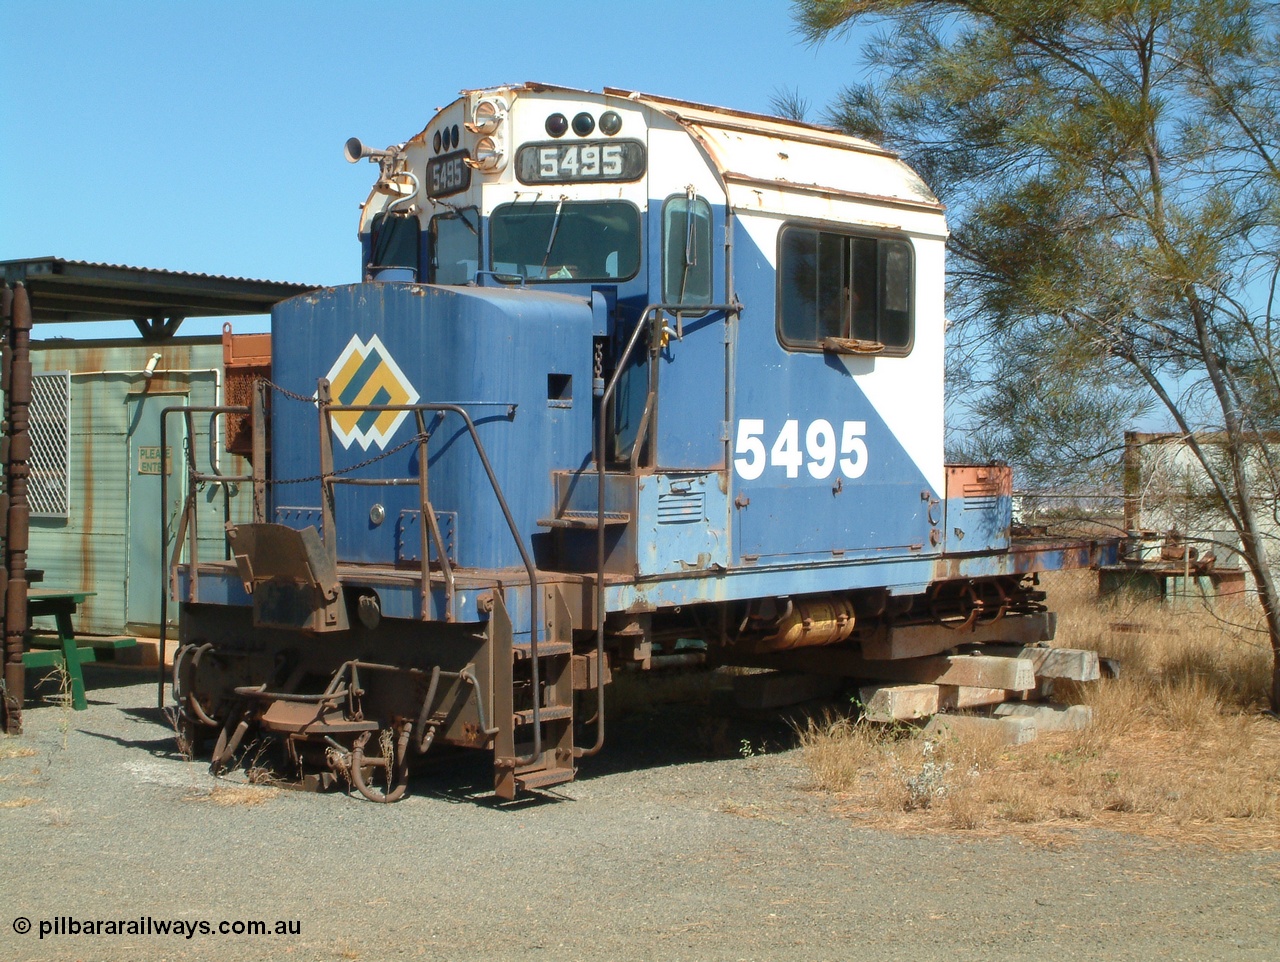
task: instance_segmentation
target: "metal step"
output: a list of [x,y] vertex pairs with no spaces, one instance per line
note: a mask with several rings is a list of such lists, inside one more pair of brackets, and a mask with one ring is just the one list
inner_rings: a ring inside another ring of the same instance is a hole
[[[539,708],[539,720],[544,722],[572,718],[572,708],[565,706],[550,706]],[[521,710],[513,713],[515,725],[528,725],[533,723],[533,710]]]
[[[553,518],[538,520],[539,527],[581,529],[595,529],[599,525],[600,518],[596,511],[588,511],[568,510]],[[605,527],[623,525],[631,523],[631,512],[607,511],[603,514],[603,522]]]
[[515,777],[518,787],[522,791],[535,790],[569,782],[573,780],[575,775],[575,770],[571,768],[553,768],[521,774],[517,773]]
[[[538,653],[540,658],[569,655],[573,653],[573,644],[568,642],[555,642],[540,640],[538,646]],[[531,655],[531,645],[525,644],[512,647],[515,660],[529,659]]]

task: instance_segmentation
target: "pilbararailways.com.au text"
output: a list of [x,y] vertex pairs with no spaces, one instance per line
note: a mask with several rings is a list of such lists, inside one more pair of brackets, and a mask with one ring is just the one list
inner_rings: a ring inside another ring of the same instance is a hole
[[297,936],[301,934],[301,920],[228,920],[216,921],[155,918],[148,916],[133,918],[79,918],[72,916],[57,916],[50,919],[38,919],[33,926],[31,918],[17,917],[11,925],[16,934],[25,935],[34,928],[39,939],[58,936],[179,936],[188,940],[197,936],[240,935],[268,936],[273,935],[286,935]]

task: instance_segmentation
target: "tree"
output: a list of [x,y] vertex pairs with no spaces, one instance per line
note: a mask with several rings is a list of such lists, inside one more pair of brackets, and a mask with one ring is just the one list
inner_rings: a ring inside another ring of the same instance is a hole
[[[837,37],[856,24],[881,28],[865,50],[870,82],[845,88],[830,111],[834,124],[897,150],[928,179],[950,209],[952,282],[949,306],[953,361],[969,430],[990,447],[999,442],[1045,477],[1112,464],[1121,433],[1137,414],[1154,409],[1178,427],[1206,473],[1214,499],[1240,538],[1242,559],[1256,582],[1275,660],[1271,701],[1280,711],[1280,593],[1268,559],[1267,532],[1280,476],[1265,434],[1280,427],[1275,311],[1280,245],[1280,3],[1251,0],[796,0],[794,11],[803,35],[813,43]],[[1213,446],[1199,441],[1210,430]]]

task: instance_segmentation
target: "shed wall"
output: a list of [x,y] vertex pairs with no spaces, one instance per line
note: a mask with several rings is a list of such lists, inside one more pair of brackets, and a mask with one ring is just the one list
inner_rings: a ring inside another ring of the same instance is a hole
[[[32,351],[34,373],[70,371],[68,478],[70,507],[66,518],[32,518],[30,565],[44,570],[44,586],[97,592],[82,608],[77,620],[78,631],[148,634],[158,631],[163,572],[159,489],[158,430],[161,408],[173,405],[208,406],[222,403],[222,351],[220,342],[188,340],[164,344],[101,344],[37,342]],[[170,539],[175,532],[185,487],[183,417],[174,414],[168,418]],[[215,484],[201,491],[200,556],[223,558],[223,496]],[[208,415],[195,417],[194,449],[202,470],[208,469]],[[243,485],[227,501],[231,521],[248,521],[252,493]],[[247,474],[247,462],[220,450],[220,469],[227,474]],[[161,353],[150,378],[143,373],[154,353]]]

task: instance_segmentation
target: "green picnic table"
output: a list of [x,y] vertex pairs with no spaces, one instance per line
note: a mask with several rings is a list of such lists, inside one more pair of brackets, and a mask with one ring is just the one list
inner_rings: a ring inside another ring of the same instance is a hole
[[32,589],[28,595],[28,617],[52,616],[55,621],[56,631],[36,629],[28,630],[27,643],[30,649],[23,654],[23,665],[28,668],[50,668],[65,667],[71,688],[72,707],[77,711],[88,708],[81,664],[98,661],[98,651],[114,651],[136,645],[136,638],[119,636],[88,636],[76,638],[72,618],[79,605],[96,593],[91,591],[67,591],[55,589]]

